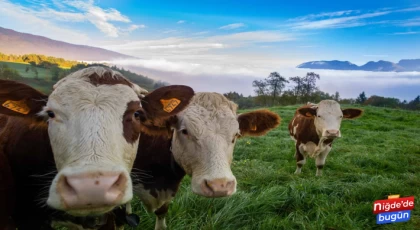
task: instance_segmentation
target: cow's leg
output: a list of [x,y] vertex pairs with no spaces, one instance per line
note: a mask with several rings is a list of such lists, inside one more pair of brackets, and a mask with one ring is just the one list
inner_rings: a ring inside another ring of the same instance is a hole
[[295,155],[297,168],[296,169],[295,174],[299,174],[301,173],[301,169],[306,162],[306,161],[305,157],[303,153],[300,149],[300,143],[296,143],[295,148],[296,146],[296,150]]
[[153,213],[157,214],[156,215],[156,219],[155,230],[163,230],[167,228],[166,221],[165,222],[165,217],[168,211],[169,206],[169,202],[163,205]]
[[328,145],[326,149],[327,150],[322,151],[316,158],[316,168],[317,166],[316,176],[322,176],[322,171],[325,164],[326,158],[329,153],[331,149]]

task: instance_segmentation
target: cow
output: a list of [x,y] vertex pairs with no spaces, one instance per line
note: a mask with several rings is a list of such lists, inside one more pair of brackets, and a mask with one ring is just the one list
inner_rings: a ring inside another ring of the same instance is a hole
[[[63,213],[73,220],[82,217],[103,216],[120,206],[129,203],[133,195],[133,187],[130,173],[136,156],[141,130],[147,130],[146,123],[161,122],[183,110],[188,104],[195,92],[188,86],[169,86],[160,88],[144,96],[145,90],[131,82],[118,72],[104,67],[89,67],[73,73],[60,80],[54,85],[52,93],[48,96],[27,85],[13,81],[0,80],[0,114],[6,115],[8,119],[0,119],[0,125],[3,125],[0,138],[0,158],[7,168],[0,169],[0,194],[7,194],[7,204],[0,207],[0,214],[11,215],[1,219],[6,219],[9,226],[14,222],[19,229],[33,229],[50,228],[45,223],[45,217],[51,215],[51,210]],[[103,224],[107,220],[94,218]],[[43,184],[39,182],[43,177],[45,180]],[[49,207],[41,208],[45,204]],[[52,179],[46,179],[52,175]]]
[[316,165],[317,167],[316,176],[321,176],[323,167],[324,167],[326,158],[331,150],[333,141],[341,136],[340,128],[342,119],[354,119],[360,117],[363,113],[362,109],[353,108],[341,109],[339,103],[333,100],[324,100],[316,104],[308,102],[307,104],[297,109],[292,120],[290,122],[288,127],[291,138],[295,141],[295,155],[297,167],[295,173],[296,174],[300,174],[303,166],[306,162],[306,157],[316,158]]
[[[170,119],[165,124],[161,124],[161,128],[147,129],[156,132],[162,132],[168,135],[155,135],[145,132],[140,140],[138,152],[133,168],[134,193],[138,196],[148,211],[156,213],[156,220],[155,229],[166,229],[165,217],[171,201],[177,192],[181,182],[186,174],[192,177],[191,186],[193,193],[209,198],[229,196],[235,193],[237,181],[230,168],[233,157],[233,151],[238,137],[245,136],[262,136],[280,124],[280,117],[275,113],[265,110],[258,110],[237,115],[237,105],[219,93],[208,93],[200,92],[195,95],[186,109]],[[156,122],[154,126],[160,126]]]

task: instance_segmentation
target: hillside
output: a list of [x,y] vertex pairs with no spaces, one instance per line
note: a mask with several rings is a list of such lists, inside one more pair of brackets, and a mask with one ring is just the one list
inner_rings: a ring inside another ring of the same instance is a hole
[[26,33],[21,33],[13,30],[0,27],[0,53],[20,55],[31,53],[53,56],[72,60],[93,61],[105,61],[128,58],[133,59],[134,57],[108,50],[91,46],[77,45],[51,39],[41,36],[34,35]]
[[[40,67],[39,65],[33,66],[29,64],[25,63],[8,62],[0,61],[0,79],[6,79],[19,81],[29,85],[47,94],[51,93],[53,85],[61,78],[66,76],[71,73],[84,68],[95,65],[102,65],[100,64],[91,64],[87,65],[83,64],[79,64],[71,67],[70,69],[62,68],[49,68],[51,69]],[[119,72],[131,81],[148,90],[151,91],[155,89],[169,84],[165,82],[156,81],[146,76],[132,72],[123,68],[119,68],[115,66],[111,66],[110,68]],[[11,74],[9,70],[9,76],[2,73],[4,67],[11,70],[16,72],[16,74]]]
[[[316,168],[314,159],[308,159],[300,175],[295,175],[296,161],[294,157],[294,142],[290,139],[287,129],[288,122],[292,119],[296,106],[286,106],[269,108],[282,116],[282,124],[266,136],[255,138],[240,138],[236,144],[232,169],[238,183],[237,193],[229,198],[211,199],[197,196],[191,192],[189,177],[185,178],[177,195],[170,206],[167,222],[170,229],[240,230],[267,229],[306,229],[310,230],[321,229],[399,229],[412,230],[420,228],[420,202],[418,198],[420,191],[420,141],[419,112],[369,107],[362,107],[366,111],[360,119],[343,121],[341,130],[343,137],[336,141],[327,159],[323,177],[315,177]],[[389,194],[399,194],[403,197],[415,195],[415,207],[408,222],[377,226],[376,217],[372,212],[374,200],[386,199]],[[137,199],[133,207],[134,211],[142,217],[138,229],[154,229],[155,218],[153,214],[147,214]]]
[[365,64],[361,66],[358,66],[348,61],[340,61],[336,60],[330,61],[316,61],[306,62],[299,65],[295,68],[315,69],[319,69],[342,70],[358,70],[367,71],[390,72],[399,72],[416,71],[420,71],[420,59],[403,59],[396,63],[381,60],[376,62],[370,61]]

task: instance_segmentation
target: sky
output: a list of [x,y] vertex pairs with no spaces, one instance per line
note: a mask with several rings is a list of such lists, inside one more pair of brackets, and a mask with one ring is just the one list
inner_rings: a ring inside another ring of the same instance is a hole
[[[166,81],[172,84],[186,84],[191,86],[197,91],[213,91],[222,93],[230,91],[236,91],[248,95],[253,94],[252,80],[266,78],[272,72],[276,71],[286,78],[305,75],[308,70],[294,68],[303,62],[321,60],[344,60],[360,65],[370,61],[386,60],[396,62],[402,59],[411,59],[420,58],[420,1],[407,0],[395,1],[384,0],[378,1],[261,1],[216,1],[197,1],[85,0],[34,0],[18,1],[0,0],[0,26],[18,31],[39,35],[62,41],[99,47],[127,54],[141,59],[117,60],[113,63],[153,78]],[[379,95],[411,100],[420,93],[420,73],[379,73],[360,71],[313,70],[322,76],[318,83],[321,90],[331,93],[339,90],[341,97],[355,97],[364,90],[367,95]]]

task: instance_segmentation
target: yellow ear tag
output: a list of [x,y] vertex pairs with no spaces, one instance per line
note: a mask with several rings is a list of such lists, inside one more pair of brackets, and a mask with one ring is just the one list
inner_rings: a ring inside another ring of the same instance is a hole
[[396,199],[400,198],[400,195],[390,195],[389,194],[388,199]]
[[163,106],[163,110],[167,112],[168,113],[172,112],[181,102],[180,100],[175,98],[173,98],[166,100],[162,99],[160,100]]
[[8,100],[2,104],[2,106],[10,110],[14,111],[18,113],[25,114],[25,115],[29,113],[30,112],[30,108],[28,107],[24,101],[25,100],[17,101]]
[[258,126],[255,125],[251,126],[251,130],[254,131],[258,130],[257,129],[257,127]]

